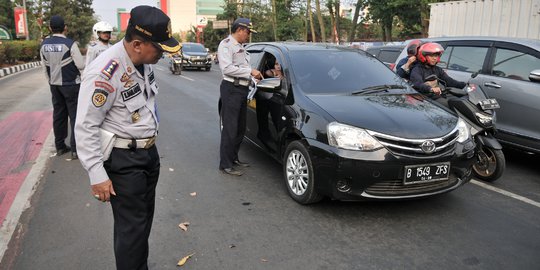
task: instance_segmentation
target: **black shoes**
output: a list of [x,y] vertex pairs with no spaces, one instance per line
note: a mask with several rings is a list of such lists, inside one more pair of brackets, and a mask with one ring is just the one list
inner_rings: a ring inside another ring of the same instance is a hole
[[56,156],[60,156],[71,151],[71,148],[70,147],[67,147],[59,149],[58,148]]
[[76,151],[72,151],[71,154],[71,160],[77,160],[78,158],[77,152]]
[[242,162],[238,160],[234,160],[236,161],[233,161],[233,166],[248,167],[250,166],[250,164],[246,162]]
[[244,172],[240,170],[233,168],[223,168],[225,169],[220,169],[221,172],[227,174],[235,176],[239,176],[243,175]]

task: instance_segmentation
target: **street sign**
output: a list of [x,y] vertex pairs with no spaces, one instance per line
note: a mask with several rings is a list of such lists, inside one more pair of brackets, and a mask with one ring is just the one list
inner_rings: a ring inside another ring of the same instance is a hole
[[228,27],[228,21],[226,20],[217,20],[212,22],[214,23],[212,25],[214,30],[215,29],[227,29]]
[[203,27],[207,25],[208,21],[208,18],[205,16],[197,16],[197,26],[203,26]]
[[27,36],[27,32],[26,23],[25,19],[26,11],[24,8],[20,7],[15,7],[14,10],[14,14],[16,33],[17,38],[22,38]]

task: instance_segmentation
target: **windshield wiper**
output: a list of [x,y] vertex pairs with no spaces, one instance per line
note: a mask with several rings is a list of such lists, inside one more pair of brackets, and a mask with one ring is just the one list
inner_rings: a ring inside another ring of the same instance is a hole
[[404,89],[408,88],[402,85],[388,85],[384,84],[386,85],[380,85],[367,87],[362,89],[358,91],[353,92],[352,95],[361,95],[374,93],[382,91],[387,91],[391,89]]

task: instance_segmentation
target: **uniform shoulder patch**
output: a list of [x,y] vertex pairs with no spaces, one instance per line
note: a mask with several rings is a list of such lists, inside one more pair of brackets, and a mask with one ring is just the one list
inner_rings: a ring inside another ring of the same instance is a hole
[[95,87],[97,88],[101,88],[106,90],[110,93],[113,93],[115,91],[114,87],[109,84],[109,83],[101,81],[95,81]]
[[226,43],[230,42],[230,38],[227,38],[223,41]]
[[92,104],[96,107],[102,107],[106,102],[108,96],[108,92],[102,89],[95,89],[95,90],[92,96]]
[[102,69],[101,74],[102,74],[109,80],[110,80],[118,68],[119,64],[116,60],[110,60],[106,66]]

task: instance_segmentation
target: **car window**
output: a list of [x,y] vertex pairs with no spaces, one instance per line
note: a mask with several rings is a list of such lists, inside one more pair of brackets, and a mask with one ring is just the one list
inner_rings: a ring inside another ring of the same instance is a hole
[[304,92],[309,93],[349,93],[361,90],[368,87],[389,84],[401,84],[404,82],[383,64],[374,58],[368,57],[361,53],[355,51],[321,50],[315,51],[293,51],[290,53],[292,69],[294,73],[298,83]]
[[500,48],[496,50],[495,57],[491,74],[495,76],[509,78],[519,80],[524,80],[529,81],[529,73],[536,69],[540,69],[540,59],[532,55],[525,53],[517,51]]
[[253,69],[258,69],[259,67],[259,62],[263,54],[262,51],[258,50],[248,50],[250,61],[249,61],[252,68]]
[[487,47],[481,47],[459,46],[450,46],[446,48],[446,49],[441,58],[441,62],[443,62],[444,67],[453,70],[462,71],[471,73],[481,71],[488,49]]
[[380,53],[378,58],[383,62],[388,63],[394,63],[399,55],[401,51],[382,50]]
[[205,53],[207,52],[205,47],[203,45],[199,44],[183,44],[182,47],[182,51],[189,52],[200,52]]

